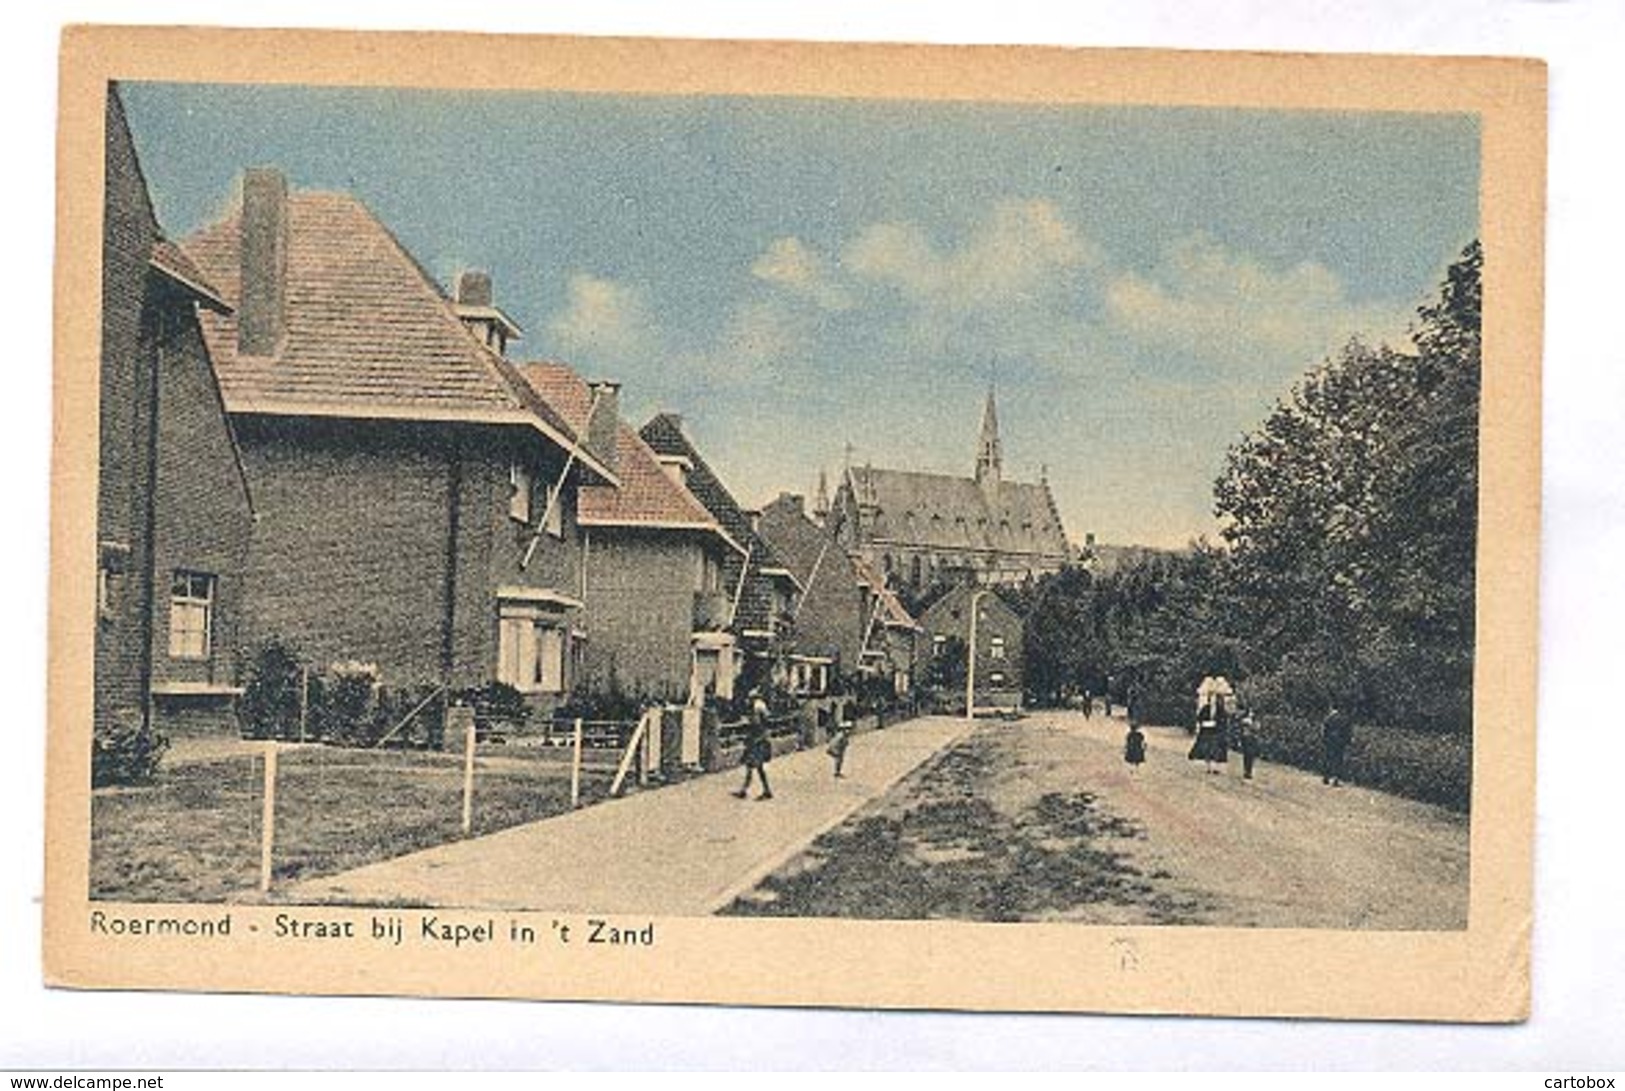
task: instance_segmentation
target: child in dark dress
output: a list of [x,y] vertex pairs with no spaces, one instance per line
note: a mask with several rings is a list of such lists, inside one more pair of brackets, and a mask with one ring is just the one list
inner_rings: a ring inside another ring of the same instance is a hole
[[843,769],[844,761],[851,739],[853,725],[849,722],[842,722],[838,725],[827,746],[827,752],[834,762],[834,777],[839,778],[843,777]]
[[1138,723],[1131,723],[1125,740],[1124,751],[1124,760],[1129,764],[1131,773],[1137,773],[1140,765],[1144,763],[1146,758],[1146,749],[1145,738]]
[[744,782],[734,795],[742,799],[747,797],[753,776],[760,778],[761,790],[758,800],[770,800],[773,796],[765,769],[771,755],[771,741],[768,730],[768,706],[758,691],[752,694],[751,714],[741,761],[745,768]]
[[1243,764],[1243,779],[1252,779],[1255,765],[1259,752],[1259,744],[1255,729],[1255,719],[1253,713],[1249,710],[1244,712],[1240,718],[1237,734],[1237,746],[1242,756]]

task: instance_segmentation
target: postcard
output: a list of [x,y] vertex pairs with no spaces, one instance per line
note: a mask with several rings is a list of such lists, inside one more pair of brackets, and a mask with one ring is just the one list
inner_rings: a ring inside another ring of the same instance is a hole
[[1518,1021],[1529,1006],[1545,113],[1545,68],[1520,59],[1297,55],[84,26],[63,35],[60,111],[45,966],[53,986],[895,1008]]

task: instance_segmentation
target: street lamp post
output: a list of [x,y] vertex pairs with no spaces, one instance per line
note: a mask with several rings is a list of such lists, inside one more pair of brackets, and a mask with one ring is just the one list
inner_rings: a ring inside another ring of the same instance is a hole
[[974,721],[974,700],[977,628],[980,600],[991,592],[986,588],[973,591],[971,598],[967,650],[966,721]]

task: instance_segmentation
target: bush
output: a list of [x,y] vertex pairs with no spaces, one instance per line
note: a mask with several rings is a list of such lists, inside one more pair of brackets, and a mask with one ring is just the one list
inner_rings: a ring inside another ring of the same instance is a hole
[[260,647],[249,662],[243,695],[238,703],[239,715],[245,734],[256,739],[285,739],[297,737],[299,729],[300,695],[303,668],[293,647],[273,638]]
[[332,673],[323,675],[318,682],[313,681],[308,698],[308,716],[319,737],[331,744],[366,747],[373,744],[389,726],[378,727],[377,704],[378,681],[376,672],[365,667],[336,666]]
[[92,756],[92,787],[146,783],[151,781],[169,744],[168,738],[160,733],[142,728],[136,716],[124,715],[110,726],[98,726],[94,733]]
[[[381,686],[375,692],[371,727],[368,733],[375,744],[436,750],[444,748],[446,704],[440,685],[430,683],[395,687]],[[410,714],[411,721],[403,723]]]
[[532,711],[523,694],[511,685],[492,680],[481,687],[463,690],[455,695],[454,703],[460,706],[473,708],[477,737],[501,736],[517,731],[527,723]]
[[[1357,728],[1345,762],[1346,779],[1355,783],[1464,813],[1470,808],[1472,764],[1471,735],[1421,732],[1392,727],[1364,726]],[[1286,716],[1259,716],[1255,729],[1261,746],[1261,759],[1315,771],[1322,767],[1321,727],[1318,721]]]
[[1133,699],[1133,713],[1138,722],[1149,725],[1172,726],[1192,729],[1195,722],[1195,687],[1191,687],[1189,693],[1169,686],[1163,686],[1135,692]]
[[607,689],[578,687],[554,714],[554,719],[560,721],[572,721],[577,718],[587,721],[614,722],[636,721],[651,701],[645,697],[626,692],[616,684]]
[[858,715],[870,715],[883,713],[896,699],[895,685],[889,676],[873,675],[860,675],[855,679],[854,690],[857,700]]

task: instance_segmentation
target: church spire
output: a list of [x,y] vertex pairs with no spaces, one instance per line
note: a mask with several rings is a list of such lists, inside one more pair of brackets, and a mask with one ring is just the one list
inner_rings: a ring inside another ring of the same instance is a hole
[[998,433],[998,426],[994,388],[990,382],[983,413],[974,478],[979,484],[996,486],[1000,482],[1002,474],[1002,451]]

